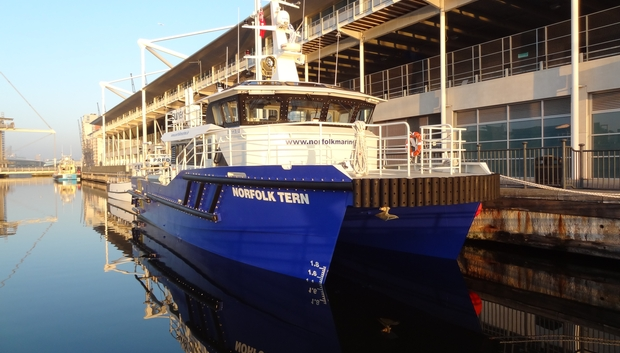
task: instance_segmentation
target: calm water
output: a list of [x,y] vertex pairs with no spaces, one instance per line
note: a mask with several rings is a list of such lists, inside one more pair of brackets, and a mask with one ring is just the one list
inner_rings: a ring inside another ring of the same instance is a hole
[[181,257],[173,250],[180,248],[163,233],[145,224],[132,230],[132,215],[108,201],[102,187],[96,184],[60,185],[47,178],[0,180],[0,222],[0,352],[378,352],[620,352],[620,276],[617,263],[574,258],[551,258],[550,254],[466,245],[458,262],[437,261],[424,258],[340,248],[324,287],[240,265],[186,246]]

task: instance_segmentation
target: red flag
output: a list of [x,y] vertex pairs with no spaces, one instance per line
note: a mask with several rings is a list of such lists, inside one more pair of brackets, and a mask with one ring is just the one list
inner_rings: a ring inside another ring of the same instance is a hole
[[[263,10],[261,9],[259,13],[259,24],[260,26],[264,26],[265,24],[265,22],[263,14]],[[264,38],[265,31],[266,30],[262,29],[260,31],[260,37],[263,38]]]

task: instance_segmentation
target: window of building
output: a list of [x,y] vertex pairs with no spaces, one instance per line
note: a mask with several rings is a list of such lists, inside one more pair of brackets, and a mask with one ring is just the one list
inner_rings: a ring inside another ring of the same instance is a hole
[[528,140],[542,137],[541,122],[540,118],[534,120],[512,121],[510,122],[509,133],[509,138],[511,141],[516,140]]
[[475,150],[478,143],[483,150],[493,148],[497,149],[516,148],[522,148],[523,142],[527,142],[527,147],[531,148],[561,145],[562,139],[566,139],[570,145],[570,98],[564,98],[554,99],[527,102],[502,106],[466,110],[456,112],[456,126],[467,130],[462,135],[465,141],[464,147],[468,150]]
[[609,92],[605,92],[592,95],[592,150],[609,150],[620,149],[620,91],[613,91]]

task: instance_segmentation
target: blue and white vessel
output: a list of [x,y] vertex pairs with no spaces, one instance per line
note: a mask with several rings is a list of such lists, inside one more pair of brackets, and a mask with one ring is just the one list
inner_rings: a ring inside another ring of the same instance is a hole
[[75,160],[73,160],[71,156],[63,156],[56,167],[57,169],[53,176],[54,180],[58,182],[69,181],[80,181],[81,177],[81,168],[77,164]]
[[329,85],[299,81],[296,65],[304,62],[298,35],[289,22],[288,13],[280,6],[296,6],[282,1],[271,1],[271,26],[251,26],[256,30],[272,31],[273,48],[268,56],[256,55],[257,78],[220,90],[187,109],[194,112],[172,122],[172,130],[162,135],[160,150],[172,159],[158,159],[142,170],[158,171],[156,175],[133,176],[131,185],[135,210],[141,219],[158,227],[182,241],[227,258],[260,268],[320,283],[325,280],[337,242],[347,242],[365,246],[452,259],[457,257],[481,202],[499,197],[499,175],[490,173],[485,163],[467,163],[461,160],[462,147],[461,130],[447,125],[424,126],[414,135],[406,122],[375,124],[372,119],[379,98]]

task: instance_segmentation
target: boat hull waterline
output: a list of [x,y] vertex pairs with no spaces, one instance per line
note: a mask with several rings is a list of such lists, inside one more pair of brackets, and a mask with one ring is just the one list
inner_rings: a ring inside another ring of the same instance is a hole
[[[398,217],[386,221],[376,215],[381,213],[378,208],[353,208],[353,194],[351,178],[337,166],[317,165],[284,168],[280,166],[261,166],[219,167],[183,171],[167,185],[138,178],[132,178],[132,187],[136,192],[136,210],[140,218],[183,241],[224,257],[263,269],[315,282],[324,282],[337,241],[348,242],[416,254],[453,259],[457,258],[480,202],[438,206],[412,207],[393,207],[388,214]],[[184,200],[178,199],[179,195],[185,195]],[[232,175],[245,177],[228,177]]]
[[80,176],[74,173],[70,173],[72,174],[54,174],[53,177],[54,180],[59,182],[66,181],[80,181]]

